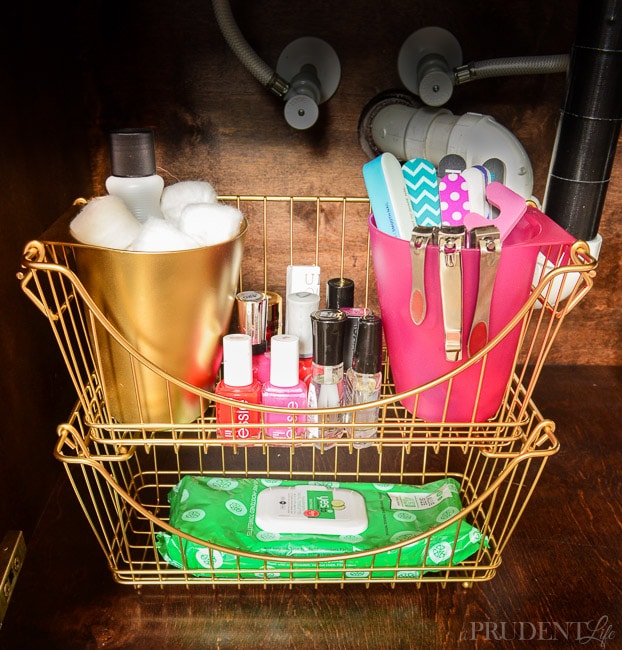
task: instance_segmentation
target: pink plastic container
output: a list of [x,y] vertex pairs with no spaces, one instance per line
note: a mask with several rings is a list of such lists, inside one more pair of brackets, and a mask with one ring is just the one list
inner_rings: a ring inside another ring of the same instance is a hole
[[[470,361],[467,351],[467,342],[473,319],[478,290],[480,253],[476,248],[462,249],[463,314],[462,359],[454,362],[446,360],[439,271],[439,252],[437,246],[428,246],[425,258],[424,273],[427,310],[425,318],[418,326],[412,321],[409,308],[411,291],[411,261],[410,242],[384,233],[377,229],[372,213],[369,223],[372,256],[385,337],[394,384],[398,393],[407,392],[440,378]],[[416,417],[431,422],[482,422],[493,418],[501,405],[508,384],[512,376],[520,334],[520,325],[495,343],[484,357],[458,373],[452,380],[441,381],[436,385],[419,393],[404,398],[402,403],[411,413],[416,407]],[[524,305],[530,295],[538,254],[541,250],[551,258],[551,247],[569,247],[574,241],[573,237],[540,211],[530,207],[503,243],[491,301],[488,342],[498,335]]]

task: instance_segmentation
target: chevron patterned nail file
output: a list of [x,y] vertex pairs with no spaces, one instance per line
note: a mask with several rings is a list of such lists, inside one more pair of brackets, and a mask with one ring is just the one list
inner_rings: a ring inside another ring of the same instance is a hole
[[422,158],[416,158],[405,162],[402,166],[402,171],[417,225],[427,227],[441,227],[441,215],[440,200],[436,170],[431,162]]
[[441,209],[441,217],[443,225],[453,226],[462,225],[465,215],[470,213],[469,197],[467,183],[462,174],[450,173],[443,177],[439,182],[439,189]]

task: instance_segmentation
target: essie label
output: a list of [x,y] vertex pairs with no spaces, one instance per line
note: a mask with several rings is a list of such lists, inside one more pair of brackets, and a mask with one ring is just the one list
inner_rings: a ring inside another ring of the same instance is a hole
[[[264,421],[267,425],[266,430],[266,437],[280,439],[304,438],[306,434],[306,427],[301,427],[296,425],[306,423],[307,419],[306,415],[300,415],[292,413],[278,412],[264,412]],[[290,394],[286,394],[287,388],[273,387],[269,385],[263,395],[262,401],[264,405],[291,410],[307,407],[306,392],[302,386],[292,387]]]
[[[259,421],[249,410],[243,407],[230,408],[224,405],[218,405],[229,411],[231,415],[228,419],[235,425],[240,425],[233,427],[222,427],[218,429],[218,435],[224,438],[237,439],[260,438],[260,430],[256,428],[250,428],[248,424]],[[225,414],[221,412],[221,417]]]

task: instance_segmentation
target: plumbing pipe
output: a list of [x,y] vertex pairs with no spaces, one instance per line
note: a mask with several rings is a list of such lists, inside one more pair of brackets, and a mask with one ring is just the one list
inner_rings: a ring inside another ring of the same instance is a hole
[[220,30],[229,46],[240,61],[246,68],[262,85],[281,98],[285,97],[289,89],[289,84],[277,74],[275,70],[259,57],[243,36],[233,16],[228,0],[212,0],[212,5]]
[[622,0],[581,0],[579,4],[576,34],[571,54],[565,100],[561,112],[543,203],[543,211],[577,238],[589,241],[596,240],[621,126],[622,110]]
[[525,56],[489,59],[471,63],[456,67],[454,71],[455,84],[459,85],[473,80],[497,77],[539,74],[548,74],[566,72],[569,64],[569,55],[565,54],[553,55]]
[[418,108],[400,103],[393,103],[389,100],[382,100],[378,112],[368,109],[369,125],[363,119],[359,128],[365,130],[376,149],[392,153],[401,161],[417,158],[424,158],[436,166],[446,154],[456,154],[462,157],[468,167],[482,165],[493,158],[503,162],[504,170],[503,183],[525,199],[530,198],[533,188],[533,170],[526,151],[514,135],[490,116],[470,112],[459,116],[446,109]]

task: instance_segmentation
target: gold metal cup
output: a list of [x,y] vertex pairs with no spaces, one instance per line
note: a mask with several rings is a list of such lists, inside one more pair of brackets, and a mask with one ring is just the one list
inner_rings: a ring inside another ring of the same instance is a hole
[[[221,337],[228,332],[238,283],[247,223],[244,219],[240,232],[235,239],[220,244],[182,251],[146,253],[76,245],[75,252],[78,276],[93,300],[109,321],[142,356],[166,373],[204,390],[212,390],[221,361]],[[109,414],[120,422],[177,423],[190,422],[200,415],[200,403],[196,395],[168,381],[158,372],[137,361],[110,333],[103,323],[95,321],[90,330],[94,348],[98,351],[101,379]]]

